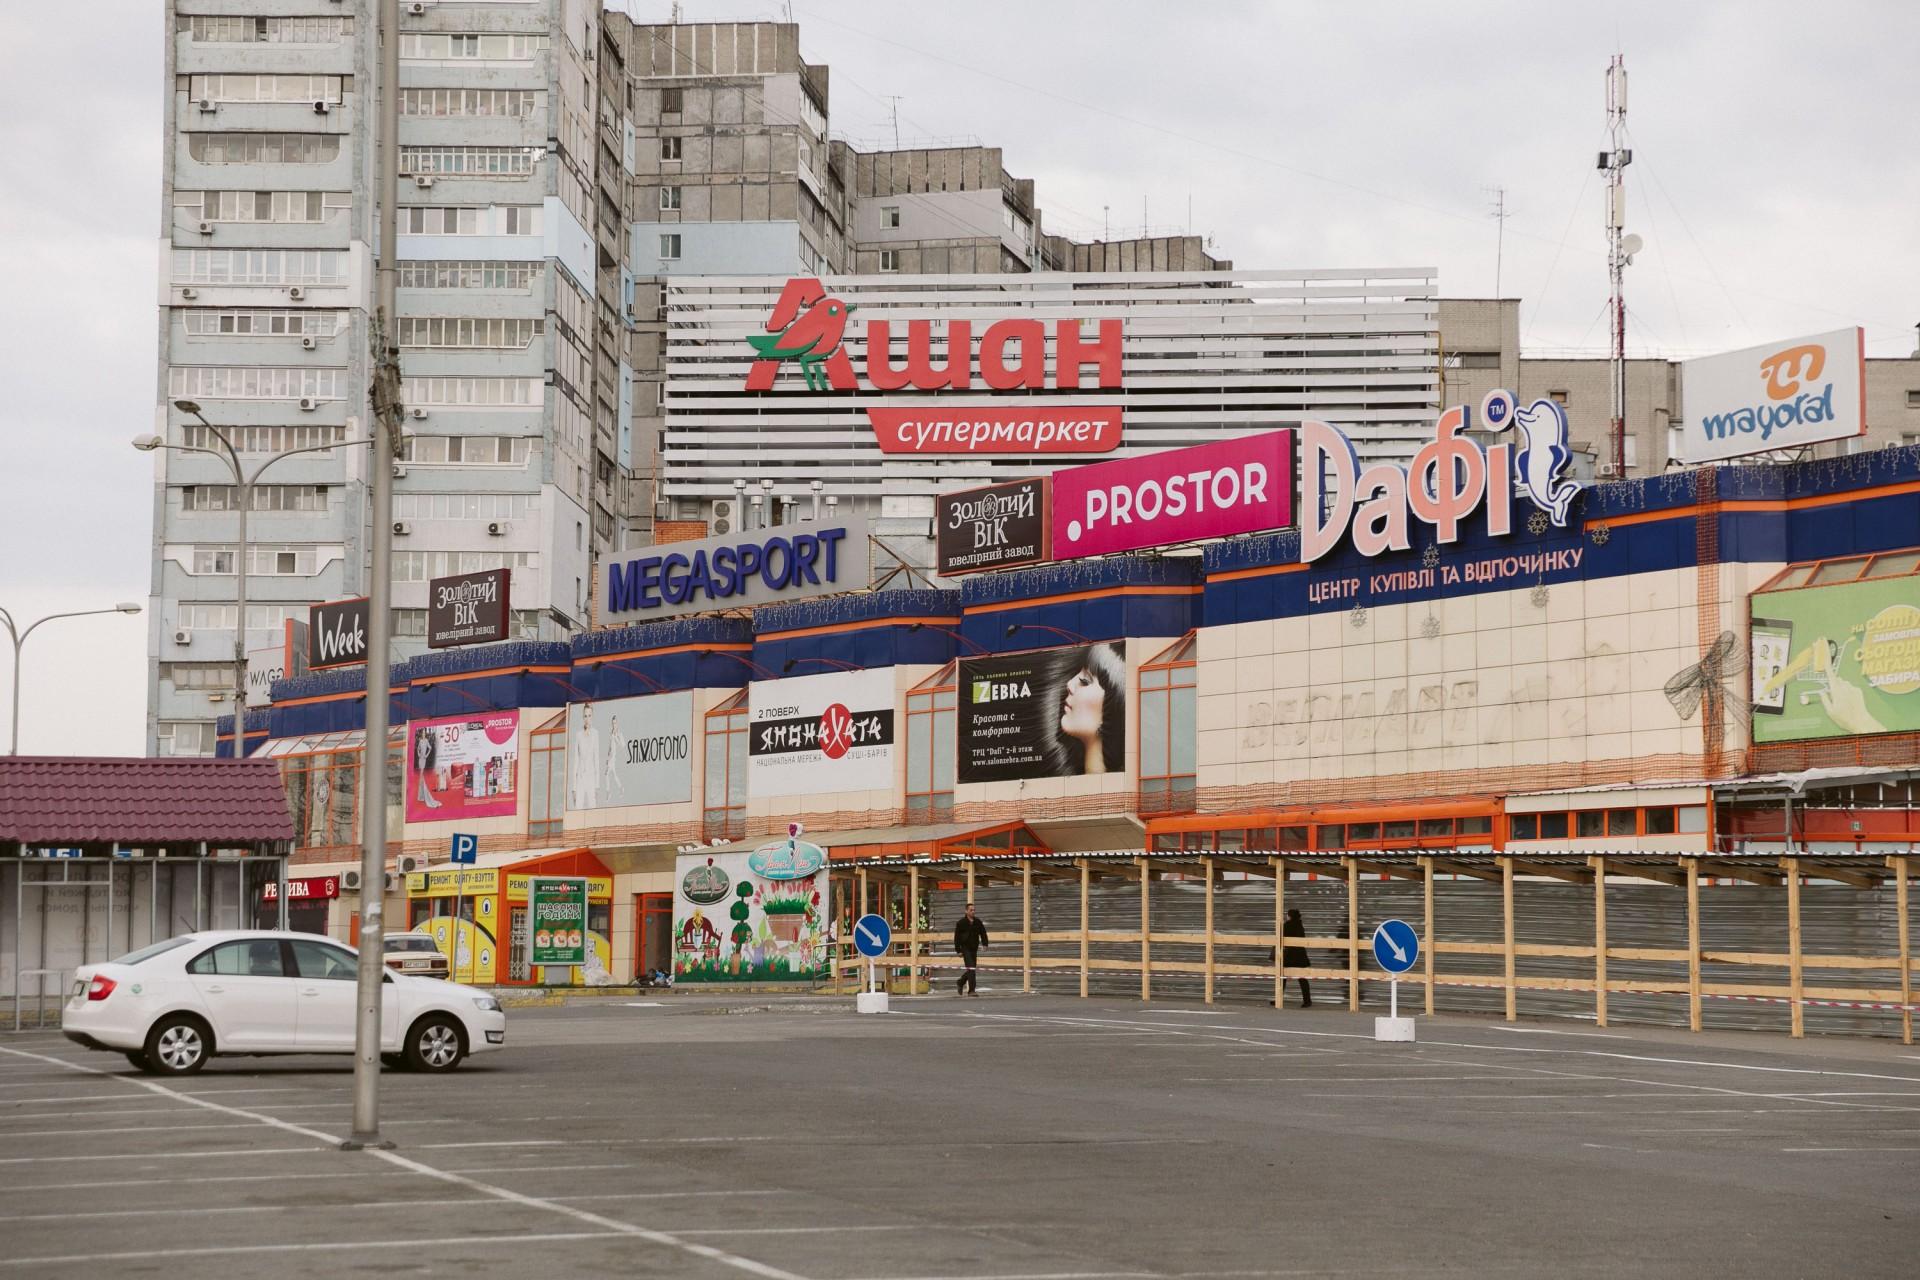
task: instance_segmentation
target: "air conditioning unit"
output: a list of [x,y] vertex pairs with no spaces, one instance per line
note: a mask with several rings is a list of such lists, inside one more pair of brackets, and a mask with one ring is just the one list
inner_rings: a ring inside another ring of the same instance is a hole
[[298,408],[304,412],[311,412],[318,408],[318,400],[312,397],[301,397],[298,402]]
[[392,527],[392,531],[395,536],[405,536],[410,535],[412,531],[410,523],[405,521],[394,521]]
[[305,291],[303,287],[295,285],[289,287],[287,291],[290,299],[299,300],[305,298]]
[[397,479],[405,478],[407,474],[407,467],[401,463],[394,463],[392,473],[393,477]]
[[185,646],[191,644],[193,632],[190,628],[176,628],[172,634],[172,642],[177,645]]
[[333,105],[328,101],[323,99],[314,101],[312,105],[314,113],[324,115],[330,113]]
[[407,874],[425,870],[427,862],[425,857],[417,855],[401,855],[396,860],[396,871],[400,874]]
[[512,528],[510,522],[504,521],[493,521],[488,524],[487,529],[489,536],[504,536],[510,533]]
[[309,351],[313,351],[317,349],[317,339],[312,336],[304,336],[301,340],[302,349]]
[[356,892],[362,887],[362,873],[357,869],[350,869],[342,872],[340,878],[340,886],[343,891]]
[[402,887],[403,882],[392,872],[387,872],[382,875],[386,893],[393,893]]
[[1619,475],[1619,470],[1614,463],[1600,463],[1597,468],[1597,474],[1601,477],[1613,477]]
[[413,420],[423,420],[427,418],[428,414],[426,409],[418,407],[410,408],[409,415]]
[[734,506],[733,501],[717,501],[712,504],[712,513],[709,530],[716,535],[733,532]]
[[212,221],[206,220],[200,220],[197,225],[197,229],[199,234],[206,236],[214,234],[215,229],[215,225]]
[[197,107],[199,111],[209,113],[214,112],[217,108],[215,102],[210,98],[202,98],[197,101]]
[[432,176],[428,175],[417,175],[415,179],[416,186],[423,189],[430,188],[434,185],[434,180]]
[[197,290],[191,287],[184,287],[179,291],[183,300],[193,300],[197,298],[198,294]]
[[427,5],[421,0],[415,0],[409,6],[408,11],[411,16],[424,16],[427,10]]

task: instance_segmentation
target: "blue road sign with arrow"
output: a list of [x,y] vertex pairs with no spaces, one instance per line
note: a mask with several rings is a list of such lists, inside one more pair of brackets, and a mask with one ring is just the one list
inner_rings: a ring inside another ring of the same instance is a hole
[[875,959],[885,954],[891,946],[891,929],[885,918],[876,914],[868,914],[858,918],[853,927],[853,939],[855,948],[860,955],[869,959]]
[[1383,971],[1397,975],[1413,968],[1419,956],[1419,942],[1417,933],[1411,925],[1399,919],[1387,919],[1375,929],[1372,939],[1372,950],[1377,963]]

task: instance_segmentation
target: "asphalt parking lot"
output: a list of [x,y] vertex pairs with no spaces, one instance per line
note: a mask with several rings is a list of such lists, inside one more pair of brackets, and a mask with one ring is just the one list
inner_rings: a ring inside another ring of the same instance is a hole
[[350,1066],[342,1059],[221,1059],[185,1082],[159,1082],[51,1034],[0,1035],[0,1275],[334,1275],[361,1268],[416,1275],[662,1275],[824,1280],[1360,1275],[1912,1275],[1920,1263],[1920,1050],[1879,1042],[1489,1022],[1470,1018],[1422,1019],[1419,1045],[1374,1044],[1369,1020],[1337,1011],[1030,997],[896,999],[892,1015],[858,1018],[847,1000],[615,996],[511,1013],[511,1046],[444,1077],[383,1076],[385,1152],[336,1151],[349,1119]]

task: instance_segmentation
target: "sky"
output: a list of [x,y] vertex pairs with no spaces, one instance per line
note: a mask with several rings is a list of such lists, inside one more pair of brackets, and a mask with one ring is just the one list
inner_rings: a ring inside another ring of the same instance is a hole
[[[1531,3],[1526,0],[1333,4],[1136,0],[684,2],[684,21],[794,19],[807,60],[831,67],[831,128],[861,146],[904,145],[999,145],[1009,172],[1035,181],[1045,230],[1081,239],[1189,229],[1243,268],[1436,266],[1443,297],[1520,297],[1524,350],[1604,355],[1605,252],[1598,152],[1606,146],[1604,69],[1617,51],[1629,70],[1627,224],[1646,244],[1627,276],[1629,350],[1680,358],[1856,324],[1866,327],[1869,357],[1911,356],[1920,319],[1920,152],[1910,142],[1920,111],[1920,6],[1907,3]],[[88,0],[82,23],[68,4],[0,5],[0,141],[16,179],[0,185],[0,365],[6,372],[0,431],[11,448],[0,481],[0,606],[20,619],[147,598],[154,464],[127,442],[155,425],[165,19],[155,0]],[[27,753],[136,754],[142,750],[149,619],[111,615],[49,622],[26,645],[19,742]],[[640,21],[667,21],[668,2],[621,0]],[[12,653],[0,631],[0,679],[10,678]],[[1503,189],[1507,218],[1493,218],[1494,190]]]

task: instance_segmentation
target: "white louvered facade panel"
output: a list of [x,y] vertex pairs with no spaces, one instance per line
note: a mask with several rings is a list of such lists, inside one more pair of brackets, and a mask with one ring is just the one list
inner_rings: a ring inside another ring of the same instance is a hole
[[[804,495],[814,479],[845,499],[914,498],[1130,454],[1198,444],[1318,419],[1345,429],[1364,458],[1407,461],[1430,435],[1440,393],[1436,271],[1431,268],[1351,270],[828,277],[826,293],[853,306],[843,345],[861,381],[858,390],[809,390],[796,361],[783,364],[773,391],[749,392],[745,383],[755,356],[747,337],[763,334],[787,280],[767,277],[676,277],[667,281],[662,492],[672,498],[731,497],[735,478],[774,481],[776,493]],[[927,457],[883,454],[865,412],[875,406],[928,407],[1121,406],[1123,443],[1112,453]],[[933,365],[945,367],[948,324],[969,320],[975,345],[988,325],[1012,317],[1048,322],[1049,387],[1006,391],[985,388],[975,354],[970,389],[878,391],[866,381],[866,321],[890,320],[894,363],[904,360],[906,321],[934,321]],[[1053,321],[1078,318],[1089,341],[1097,319],[1123,321],[1122,387],[1067,389],[1053,387]]]

